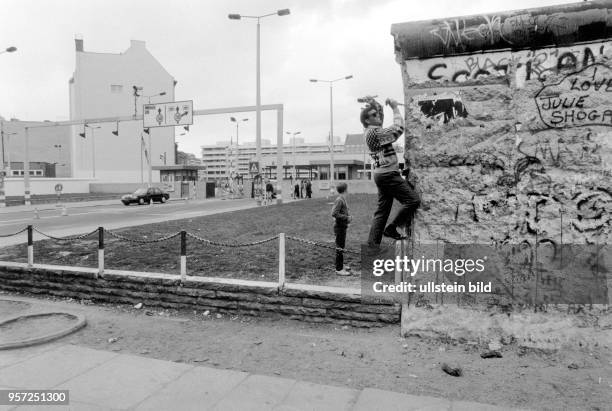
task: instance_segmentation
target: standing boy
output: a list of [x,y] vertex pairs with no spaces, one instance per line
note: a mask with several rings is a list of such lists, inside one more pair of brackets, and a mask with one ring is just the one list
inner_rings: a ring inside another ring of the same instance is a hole
[[336,274],[342,276],[346,276],[350,275],[350,268],[344,265],[343,249],[345,248],[347,227],[351,220],[345,196],[347,189],[347,183],[341,182],[336,187],[337,192],[339,194],[334,203],[332,211],[332,216],[335,220],[334,229],[335,236],[336,256],[335,264]]

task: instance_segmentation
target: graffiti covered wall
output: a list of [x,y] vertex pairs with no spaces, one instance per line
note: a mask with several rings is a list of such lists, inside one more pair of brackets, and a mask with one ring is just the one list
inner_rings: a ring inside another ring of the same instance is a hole
[[569,243],[608,243],[612,223],[612,84],[612,1],[591,1],[561,6],[421,22],[394,24],[391,29],[395,42],[396,59],[402,70],[406,108],[406,159],[417,170],[424,192],[425,210],[422,214],[430,235],[443,237],[453,224],[465,224],[462,240],[478,241],[551,241]]

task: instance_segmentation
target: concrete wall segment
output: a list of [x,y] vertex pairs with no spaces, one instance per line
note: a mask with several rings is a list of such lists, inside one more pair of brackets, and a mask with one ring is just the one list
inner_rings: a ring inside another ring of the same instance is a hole
[[[566,25],[592,28],[572,36],[565,36],[554,46],[539,47],[537,42],[529,49],[519,50],[471,42],[471,47],[480,44],[478,49],[447,48],[444,56],[437,56],[437,49],[425,50],[414,59],[415,45],[409,41],[424,43],[422,37],[406,29],[416,27],[415,22],[392,26],[404,84],[406,129],[405,156],[413,156],[412,167],[416,168],[424,194],[424,207],[419,220],[424,232],[453,241],[527,241],[533,243],[546,238],[556,242],[599,243],[608,241],[612,222],[612,75],[612,45],[609,38],[611,1],[604,1],[540,9],[536,21],[550,17],[549,21],[564,19]],[[523,12],[496,13],[507,18]],[[525,39],[543,34],[523,32]],[[435,26],[440,21],[418,22]],[[542,30],[533,26],[525,30]],[[555,35],[563,35],[560,27]]]
[[594,41],[600,39],[609,39],[612,32],[612,19],[610,15],[610,0],[600,0],[545,7],[468,16],[463,16],[432,20],[393,24],[390,30],[395,39],[396,60],[400,63],[405,60],[464,54],[471,54],[484,51],[538,49],[554,46],[562,46]]

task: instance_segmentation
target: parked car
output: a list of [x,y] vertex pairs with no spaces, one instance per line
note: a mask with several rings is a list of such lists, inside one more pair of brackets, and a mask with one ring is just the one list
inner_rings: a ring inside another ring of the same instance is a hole
[[132,203],[143,204],[150,204],[152,201],[155,202],[165,203],[169,198],[169,194],[160,189],[156,187],[149,188],[140,188],[133,193],[124,195],[121,197],[121,201],[124,205],[128,206]]

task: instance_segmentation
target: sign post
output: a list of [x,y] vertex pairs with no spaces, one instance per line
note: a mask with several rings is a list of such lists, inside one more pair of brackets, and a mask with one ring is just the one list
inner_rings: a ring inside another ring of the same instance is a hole
[[57,203],[59,206],[61,198],[61,193],[63,189],[63,185],[61,183],[57,183],[55,186],[55,190],[57,198]]
[[4,207],[6,206],[5,187],[5,180],[6,172],[3,168],[3,170],[0,170],[0,207]]
[[187,101],[143,104],[143,127],[148,128],[174,126],[187,126],[193,124],[193,101]]
[[[188,126],[193,124],[193,100],[186,101],[159,103],[149,103],[143,105],[143,127],[148,135],[148,160],[149,188],[152,184],[152,165],[153,157],[151,133],[150,128],[178,126]],[[166,160],[164,155],[164,162]]]
[[249,161],[249,173],[251,177],[252,181],[252,197],[256,199],[258,207],[262,204],[263,187],[263,180],[261,175],[259,171],[259,162],[255,161]]

